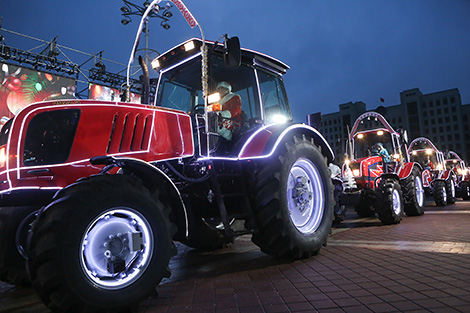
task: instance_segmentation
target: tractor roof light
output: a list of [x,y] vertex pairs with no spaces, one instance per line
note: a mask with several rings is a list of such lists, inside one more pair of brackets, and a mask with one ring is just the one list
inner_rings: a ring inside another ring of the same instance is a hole
[[160,68],[160,63],[158,59],[154,59],[151,63],[151,67],[156,70],[158,70],[159,66]]
[[377,130],[377,135],[380,136],[381,136],[385,133],[381,130],[379,130],[378,132]]
[[426,155],[431,155],[432,154],[432,150],[430,149],[426,149],[425,151]]
[[358,135],[357,133],[357,138],[360,139],[361,139],[365,136],[361,133],[359,133]]
[[187,52],[194,49],[195,48],[195,44],[194,41],[190,41],[184,44],[185,53],[186,52]]

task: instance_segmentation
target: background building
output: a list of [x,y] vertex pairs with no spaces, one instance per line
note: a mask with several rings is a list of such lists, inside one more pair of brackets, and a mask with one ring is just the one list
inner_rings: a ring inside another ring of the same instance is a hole
[[[467,161],[470,157],[470,129],[469,125],[470,115],[470,104],[462,105],[459,90],[456,88],[428,94],[424,94],[416,88],[400,92],[400,104],[386,107],[380,106],[374,110],[382,114],[395,129],[403,128],[407,130],[410,141],[417,137],[427,137],[442,151],[453,150]],[[320,130],[330,144],[336,155],[336,162],[341,163],[345,152],[348,133],[357,117],[366,111],[366,104],[362,102],[339,104],[339,112],[322,115],[322,120]]]

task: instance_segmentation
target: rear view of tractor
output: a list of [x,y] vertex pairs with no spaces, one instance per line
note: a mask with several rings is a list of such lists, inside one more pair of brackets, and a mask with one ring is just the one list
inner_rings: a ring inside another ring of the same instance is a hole
[[445,162],[447,170],[452,170],[455,175],[456,179],[455,178],[456,186],[456,195],[465,200],[470,200],[470,175],[469,170],[465,163],[465,161],[461,159],[459,155],[453,151],[448,151],[445,155]]
[[[151,63],[158,75],[154,104],[88,100],[52,101],[32,104],[21,111],[2,128],[0,136],[0,251],[0,279],[18,285],[30,282],[46,306],[54,312],[136,312],[138,302],[155,293],[156,286],[170,274],[169,263],[176,251],[173,241],[178,241],[196,249],[213,250],[232,242],[236,236],[251,234],[253,242],[269,255],[293,259],[305,258],[318,254],[326,242],[331,229],[335,201],[328,163],[335,157],[328,144],[317,130],[307,125],[294,123],[282,77],[289,67],[281,61],[262,53],[240,47],[238,38],[224,35],[216,42],[199,39],[188,40],[162,54]],[[181,1],[172,0],[193,27],[198,24]],[[146,10],[144,17],[161,1],[156,0]],[[137,45],[136,39],[130,63]]]
[[432,195],[437,206],[443,206],[455,203],[456,189],[456,175],[452,169],[447,169],[443,153],[437,149],[435,145],[427,138],[423,137],[420,137],[413,140],[410,144],[408,150],[408,154],[411,160],[421,165],[423,169],[422,178],[423,176],[423,185],[428,194],[432,194]]
[[418,216],[423,214],[424,198],[424,191],[421,173],[422,169],[420,165],[409,161],[406,151],[406,132],[396,132],[389,124],[382,115],[376,112],[366,112],[357,118],[350,133],[348,144],[348,158],[342,168],[343,186],[343,193],[341,197],[342,204],[354,206],[358,215],[362,217],[377,215],[383,224],[398,224],[401,220],[404,212],[409,216]]

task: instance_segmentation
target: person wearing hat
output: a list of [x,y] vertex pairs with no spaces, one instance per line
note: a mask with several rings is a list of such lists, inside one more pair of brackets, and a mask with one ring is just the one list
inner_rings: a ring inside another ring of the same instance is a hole
[[236,128],[241,126],[241,100],[240,96],[232,92],[232,86],[228,83],[222,80],[217,86],[217,90],[219,93],[221,98],[219,102],[221,106],[221,110],[219,113],[222,118],[222,122],[219,123],[218,128],[218,133],[223,137],[228,140],[232,140],[232,131]]
[[377,146],[377,152],[379,156],[381,156],[384,162],[391,162],[391,160],[388,151],[384,148],[382,143],[378,142],[376,146]]

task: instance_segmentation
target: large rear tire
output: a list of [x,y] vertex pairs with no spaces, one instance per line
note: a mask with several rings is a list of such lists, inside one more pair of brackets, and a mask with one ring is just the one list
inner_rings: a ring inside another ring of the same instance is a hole
[[385,178],[380,182],[379,187],[377,198],[377,205],[376,209],[378,214],[379,219],[386,225],[397,224],[402,220],[403,212],[403,198],[400,185],[396,179]]
[[54,312],[115,312],[128,311],[147,296],[154,294],[156,287],[163,277],[168,277],[170,273],[168,267],[170,258],[176,253],[171,237],[175,230],[168,217],[170,211],[168,206],[160,201],[161,197],[158,191],[151,193],[143,185],[140,179],[125,175],[96,175],[76,182],[57,193],[51,204],[41,211],[33,226],[33,233],[30,241],[28,266],[33,286],[46,306]]
[[334,203],[333,190],[330,174],[326,161],[320,150],[311,139],[304,137],[302,139],[295,137],[279,148],[277,154],[268,159],[258,163],[254,174],[252,183],[254,190],[253,204],[258,231],[253,235],[252,239],[264,252],[275,256],[299,259],[318,254],[321,248],[326,242],[331,229]]
[[418,216],[423,215],[424,211],[424,200],[425,198],[424,193],[424,189],[421,176],[421,171],[416,167],[414,167],[411,173],[402,185],[403,197],[405,202],[404,209],[405,213],[409,216]]

